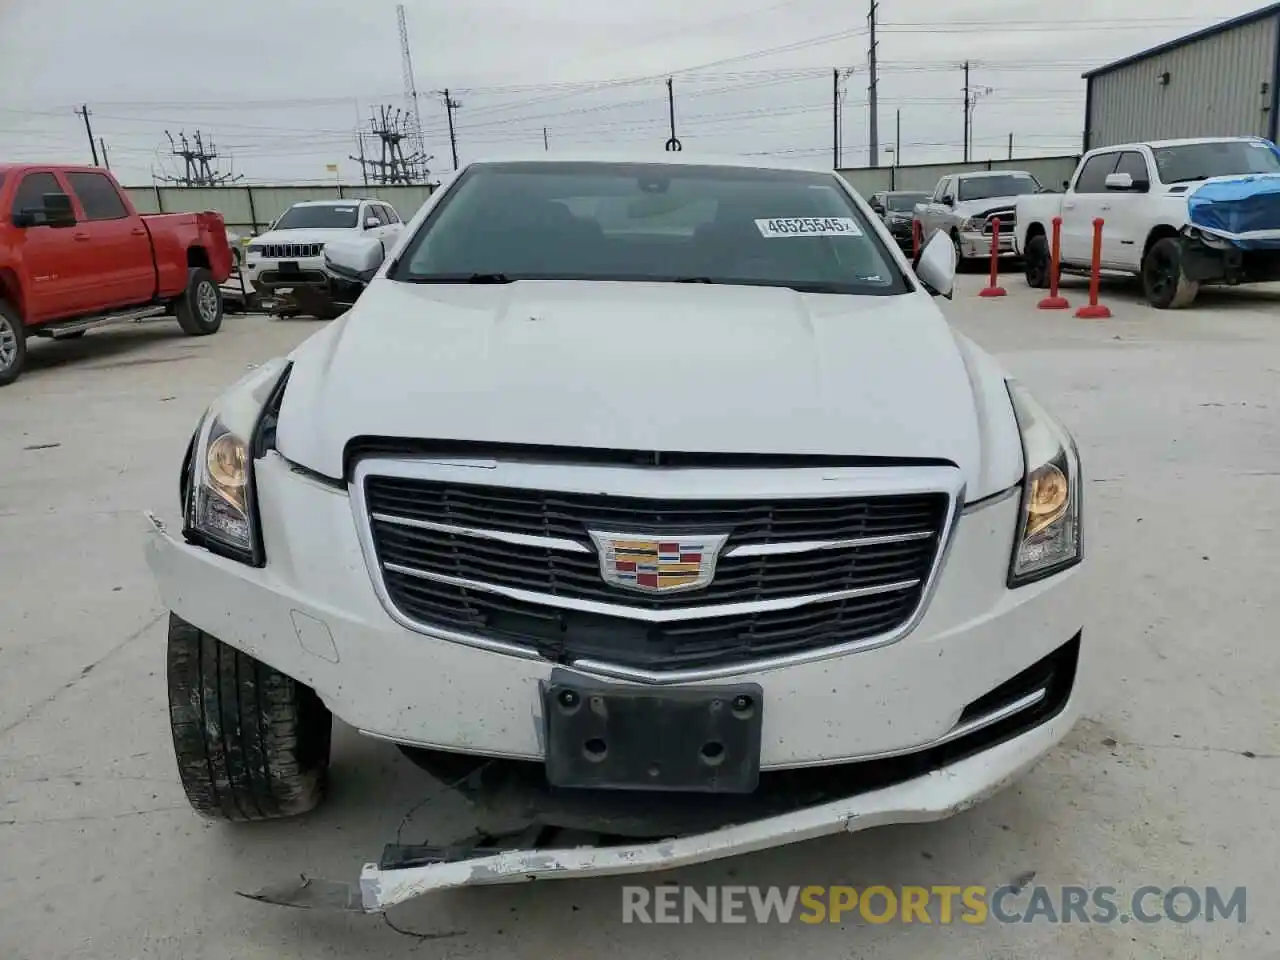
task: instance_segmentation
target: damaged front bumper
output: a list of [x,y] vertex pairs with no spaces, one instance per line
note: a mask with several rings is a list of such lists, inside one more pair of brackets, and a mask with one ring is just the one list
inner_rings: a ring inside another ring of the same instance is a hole
[[832,835],[896,823],[925,822],[947,818],[970,807],[1018,779],[1068,732],[1076,716],[1073,702],[1042,725],[977,754],[902,783],[849,798],[707,832],[648,843],[630,843],[611,847],[585,846],[556,849],[518,849],[406,867],[366,863],[358,882],[307,879],[246,894],[253,899],[287,906],[378,913],[424,894],[466,886],[504,884],[543,880],[626,875],[667,870]]

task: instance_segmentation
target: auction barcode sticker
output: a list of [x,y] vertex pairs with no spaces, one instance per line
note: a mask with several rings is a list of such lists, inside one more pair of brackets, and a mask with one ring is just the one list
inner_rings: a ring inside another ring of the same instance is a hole
[[862,232],[854,220],[846,217],[830,217],[826,218],[784,218],[758,219],[754,221],[762,236],[768,238],[802,236],[839,236],[862,237]]

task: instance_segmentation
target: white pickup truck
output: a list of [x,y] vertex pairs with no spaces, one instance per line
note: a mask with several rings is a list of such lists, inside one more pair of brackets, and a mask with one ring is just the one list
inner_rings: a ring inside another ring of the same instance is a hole
[[1053,217],[1061,216],[1060,265],[1063,273],[1087,273],[1092,265],[1094,220],[1103,219],[1100,270],[1140,276],[1148,303],[1160,309],[1186,307],[1194,301],[1201,284],[1233,284],[1280,280],[1280,147],[1261,138],[1201,138],[1108,146],[1084,154],[1064,194],[1023,196],[1016,202],[1015,250],[1023,257],[1029,286],[1045,288],[1050,280],[1050,241]]

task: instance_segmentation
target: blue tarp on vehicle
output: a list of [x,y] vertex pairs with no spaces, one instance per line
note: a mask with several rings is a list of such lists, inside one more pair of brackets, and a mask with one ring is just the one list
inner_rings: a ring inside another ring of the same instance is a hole
[[[1205,182],[1188,197],[1189,223],[1224,237],[1243,249],[1280,248],[1280,174],[1251,174],[1239,176],[1217,178]],[[1280,148],[1264,140],[1269,147],[1280,155]]]

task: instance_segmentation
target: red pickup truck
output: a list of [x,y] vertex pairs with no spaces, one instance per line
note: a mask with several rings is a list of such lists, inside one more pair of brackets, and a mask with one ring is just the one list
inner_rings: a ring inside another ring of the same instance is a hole
[[185,333],[196,336],[214,334],[223,322],[220,284],[228,278],[233,264],[222,216],[214,212],[139,216],[127,195],[108,171],[94,167],[0,164],[0,387],[16,380],[25,365],[27,337],[42,336],[58,339],[77,338],[96,325],[173,315]]

